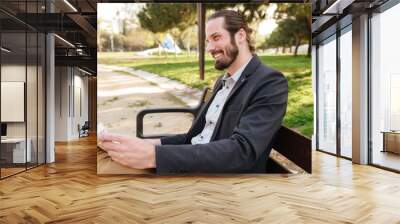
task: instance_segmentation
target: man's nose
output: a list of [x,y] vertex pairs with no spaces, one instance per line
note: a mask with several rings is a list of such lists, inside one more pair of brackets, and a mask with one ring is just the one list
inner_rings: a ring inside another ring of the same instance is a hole
[[206,46],[206,50],[209,54],[213,49],[214,51],[214,45],[212,43],[208,42]]

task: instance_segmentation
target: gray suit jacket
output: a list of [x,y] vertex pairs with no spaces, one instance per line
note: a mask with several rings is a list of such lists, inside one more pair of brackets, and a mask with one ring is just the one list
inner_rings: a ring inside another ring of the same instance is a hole
[[253,56],[228,97],[209,143],[205,144],[191,145],[190,140],[202,131],[205,124],[205,114],[216,93],[222,86],[221,76],[217,81],[214,87],[212,96],[208,103],[203,106],[194,121],[189,131],[184,134],[161,138],[161,146],[156,146],[156,173],[178,173],[185,172],[208,173],[265,173],[266,164],[271,148],[273,139],[280,127],[286,110],[288,90],[287,80],[281,73],[263,65],[257,56]]

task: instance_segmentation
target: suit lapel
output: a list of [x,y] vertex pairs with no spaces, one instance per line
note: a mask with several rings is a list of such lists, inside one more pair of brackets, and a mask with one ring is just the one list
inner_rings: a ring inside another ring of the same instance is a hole
[[222,75],[221,78],[218,79],[216,85],[214,86],[213,93],[209,100],[206,103],[204,107],[200,110],[198,115],[196,116],[196,120],[194,121],[194,125],[189,129],[188,133],[191,133],[186,140],[186,141],[190,143],[190,139],[194,136],[200,131],[201,132],[204,127],[204,126],[200,125],[203,123],[200,121],[205,120],[205,115],[211,103],[214,99],[216,95],[217,92],[221,89],[222,85]]
[[[256,55],[255,54],[244,70],[242,74],[232,90],[228,96],[221,113],[219,117],[215,128],[211,138],[211,142],[214,138],[219,128],[221,121],[221,117],[222,117],[224,113],[224,109],[228,103],[228,102],[233,95],[242,87],[247,80],[250,75],[254,73],[255,69],[258,67],[261,62],[260,61]],[[195,125],[187,132],[191,133],[186,140],[186,141],[190,143],[190,139],[199,131],[201,132],[204,127],[198,126],[204,118],[205,121],[205,115],[211,103],[214,99],[218,91],[221,89],[222,85],[222,75],[221,77],[217,82],[214,88],[213,93],[210,99],[205,106],[199,113],[195,122],[194,121]],[[197,129],[201,129],[202,130],[197,130]]]
[[225,105],[226,105],[231,97],[240,89],[247,80],[250,75],[254,73],[255,69],[258,67],[261,62],[259,60],[257,56],[253,56],[253,57],[249,63],[243,71],[243,72],[239,79],[228,96]]
[[[256,55],[255,54],[251,60],[244,70],[242,74],[237,82],[234,86],[232,90],[229,94],[223,107],[220,115],[217,122],[211,138],[210,141],[214,140],[215,136],[219,129],[220,125],[222,119],[221,119],[224,114],[225,109],[229,102],[229,101],[234,94],[243,86],[249,77],[251,75],[252,75],[261,62],[260,61]],[[213,97],[214,97],[217,91],[216,90]]]
[[243,74],[239,79],[227,97],[225,104],[226,106],[229,100],[232,96],[232,94],[233,96],[247,80],[247,76],[246,76]]

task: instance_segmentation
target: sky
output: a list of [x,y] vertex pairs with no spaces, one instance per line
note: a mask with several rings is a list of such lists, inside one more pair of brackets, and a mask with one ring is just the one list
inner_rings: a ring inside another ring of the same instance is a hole
[[[135,4],[132,8],[133,10],[138,11],[146,4],[142,3],[98,3],[98,18],[106,22],[101,25],[98,29],[106,29],[108,30],[112,28],[114,32],[118,32],[118,24],[116,19],[116,15],[118,10],[122,9],[128,5]],[[267,11],[267,18],[262,21],[259,26],[257,30],[260,35],[265,36],[270,34],[277,26],[276,21],[271,17],[276,9],[276,4],[271,4]],[[122,10],[120,17],[127,16],[123,14]]]

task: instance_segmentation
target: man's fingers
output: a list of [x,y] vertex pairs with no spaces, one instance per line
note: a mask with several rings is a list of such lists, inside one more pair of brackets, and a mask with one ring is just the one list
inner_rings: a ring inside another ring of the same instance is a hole
[[112,158],[112,160],[123,165],[126,165],[126,163],[124,159],[124,154],[122,153],[117,152],[113,151],[108,151],[108,155]]
[[125,147],[121,144],[110,142],[101,142],[100,147],[106,151],[110,151],[121,152],[125,151]]
[[102,141],[112,141],[123,142],[128,140],[129,138],[128,136],[113,134],[104,133],[99,135],[99,140]]
[[120,153],[113,151],[109,151],[107,152],[108,154],[112,159],[113,160],[117,162],[120,162],[120,157],[122,156],[119,156]]

